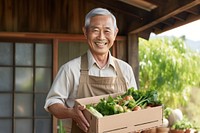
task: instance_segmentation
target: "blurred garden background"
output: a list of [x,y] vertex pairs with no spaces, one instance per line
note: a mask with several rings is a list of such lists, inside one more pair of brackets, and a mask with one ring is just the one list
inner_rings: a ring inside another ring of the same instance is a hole
[[197,126],[200,126],[200,83],[200,68],[199,70],[200,64],[200,52],[197,50],[193,50],[187,46],[185,35],[181,37],[166,37],[152,38],[148,40],[140,39],[139,42],[140,75],[139,83],[141,89],[154,89],[158,90],[161,99],[166,107],[169,107],[174,109],[179,108],[183,113],[184,117],[188,117],[186,118]]

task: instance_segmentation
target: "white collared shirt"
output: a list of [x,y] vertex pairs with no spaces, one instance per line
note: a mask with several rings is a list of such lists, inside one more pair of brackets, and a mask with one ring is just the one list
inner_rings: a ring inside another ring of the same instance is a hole
[[[76,99],[79,82],[80,76],[81,56],[68,62],[61,66],[54,81],[48,94],[44,108],[48,111],[48,107],[53,104],[58,103],[66,104],[69,108],[74,106],[74,100]],[[109,57],[107,65],[104,68],[100,69],[90,51],[90,50],[87,51],[88,57],[88,65],[89,75],[97,76],[102,77],[116,77],[116,70],[113,58],[109,51]],[[128,88],[133,87],[137,90],[137,87],[135,79],[132,68],[129,64],[121,60],[117,59],[117,61],[119,65],[123,75],[127,83],[128,87]]]

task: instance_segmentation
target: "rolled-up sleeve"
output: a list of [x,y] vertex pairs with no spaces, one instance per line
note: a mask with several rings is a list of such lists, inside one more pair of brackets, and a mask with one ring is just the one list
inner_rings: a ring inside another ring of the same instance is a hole
[[137,86],[134,73],[132,67],[127,63],[123,61],[119,60],[118,59],[120,67],[124,77],[127,83],[127,87],[129,88],[134,87],[134,89],[138,89]]
[[44,107],[46,111],[50,111],[48,109],[48,107],[56,103],[66,104],[65,103],[65,98],[66,100],[69,96],[70,90],[70,84],[69,77],[65,76],[68,75],[66,71],[65,70],[64,66],[62,66],[57,74],[56,78],[55,78],[50,90],[47,96],[46,101]]

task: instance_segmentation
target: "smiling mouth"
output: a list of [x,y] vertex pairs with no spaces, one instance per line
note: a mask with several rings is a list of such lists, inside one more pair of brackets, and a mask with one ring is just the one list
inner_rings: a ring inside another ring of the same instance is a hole
[[99,41],[94,43],[98,46],[103,46],[107,45],[107,42],[103,41]]

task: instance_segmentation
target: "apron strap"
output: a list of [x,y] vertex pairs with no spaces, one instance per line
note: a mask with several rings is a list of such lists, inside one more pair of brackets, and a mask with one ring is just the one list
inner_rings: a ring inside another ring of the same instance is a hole
[[124,77],[121,70],[116,58],[113,57],[116,69],[117,76],[122,77]]
[[[125,85],[127,89],[127,84],[125,79],[123,75],[119,65],[116,58],[113,57],[113,58],[115,65],[116,69],[117,77],[121,77],[119,78],[123,80],[122,81],[126,84]],[[120,85],[118,83],[118,82],[116,84]]]
[[87,60],[88,56],[87,58],[87,53],[86,53],[82,55],[81,58],[81,71],[80,69],[81,74],[86,75],[88,75],[88,58]]

